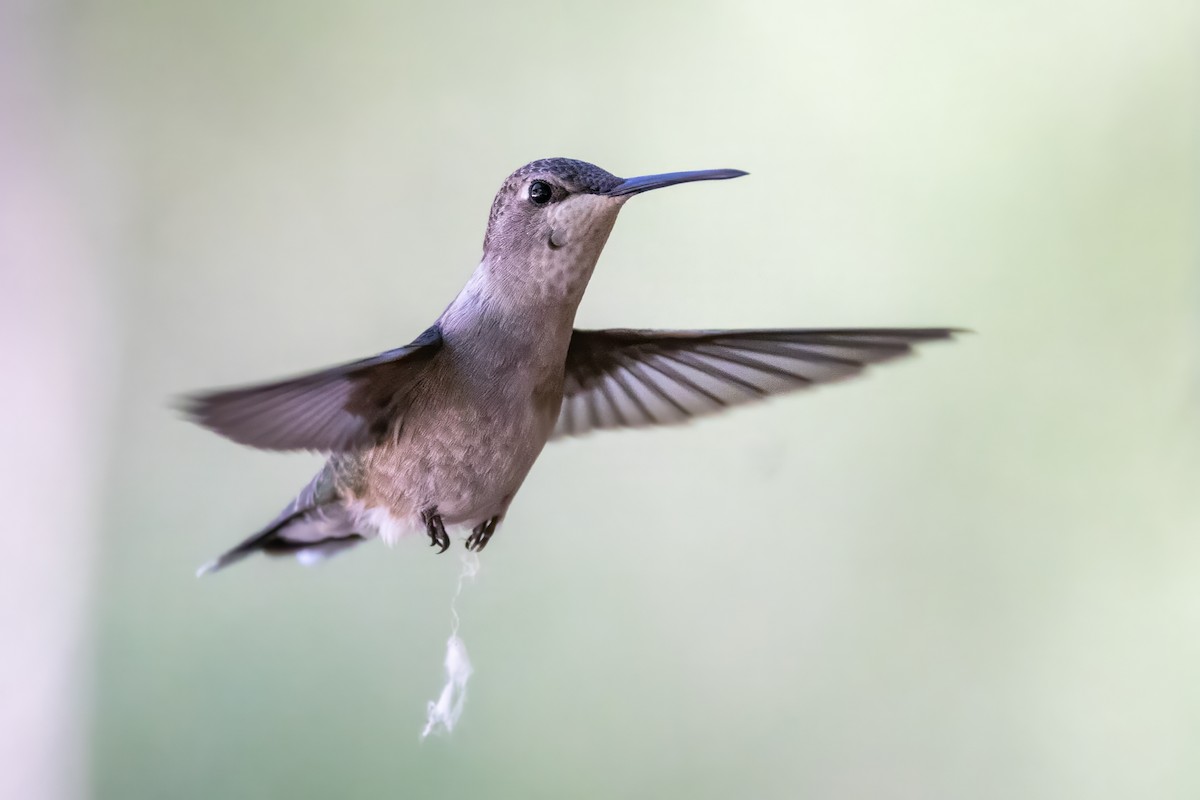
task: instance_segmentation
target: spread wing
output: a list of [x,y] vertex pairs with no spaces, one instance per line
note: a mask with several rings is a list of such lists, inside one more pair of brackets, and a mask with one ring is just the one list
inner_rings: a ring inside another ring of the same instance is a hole
[[915,344],[950,338],[956,331],[947,327],[916,329],[783,329],[708,331],[604,330],[574,332],[568,351],[564,397],[554,436],[580,435],[591,430],[680,423],[697,416],[714,413],[739,404],[856,375],[868,365],[908,354]]
[[198,394],[185,399],[182,409],[195,422],[238,443],[271,450],[305,449],[328,452],[351,450],[369,445],[380,439],[405,412],[408,395],[443,342],[436,325],[421,335],[412,344],[362,360],[271,383]]

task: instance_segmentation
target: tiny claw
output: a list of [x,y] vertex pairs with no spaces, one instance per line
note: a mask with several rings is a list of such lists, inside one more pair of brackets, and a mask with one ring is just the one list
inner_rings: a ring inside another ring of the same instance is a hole
[[477,553],[482,551],[489,541],[494,532],[499,521],[499,517],[493,517],[476,527],[466,541],[465,546],[468,551]]
[[430,539],[430,546],[440,546],[439,553],[444,553],[450,545],[450,541],[441,518],[434,508],[421,514],[426,527],[427,534]]

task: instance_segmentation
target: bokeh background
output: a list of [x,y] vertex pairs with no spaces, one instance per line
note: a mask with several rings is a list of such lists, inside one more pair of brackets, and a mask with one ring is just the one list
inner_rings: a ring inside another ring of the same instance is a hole
[[[5,471],[0,795],[12,798],[516,797],[863,798],[1191,798],[1200,792],[1200,6],[1171,0],[743,2],[80,2],[5,0],[0,10],[0,301]],[[193,568],[269,519],[317,468],[319,458],[244,450],[177,419],[168,402],[184,390],[274,377],[403,345],[444,307],[477,263],[490,197],[512,168],[550,154],[581,157],[623,175],[718,166],[750,170],[742,181],[667,189],[628,204],[579,313],[583,327],[962,325],[977,333],[856,381],[672,430],[599,435],[548,447],[458,604],[475,672],[461,723],[451,736],[418,741],[427,701],[437,694],[461,548],[436,558],[421,540],[365,547],[316,569],[261,558],[199,582]]]

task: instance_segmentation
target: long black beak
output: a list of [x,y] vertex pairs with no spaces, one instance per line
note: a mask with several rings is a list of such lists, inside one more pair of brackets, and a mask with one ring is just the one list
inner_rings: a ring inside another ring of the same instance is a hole
[[609,196],[627,196],[686,182],[712,180],[723,180],[748,175],[745,171],[730,169],[717,169],[711,170],[688,171],[642,176],[627,179],[612,189],[603,194]]

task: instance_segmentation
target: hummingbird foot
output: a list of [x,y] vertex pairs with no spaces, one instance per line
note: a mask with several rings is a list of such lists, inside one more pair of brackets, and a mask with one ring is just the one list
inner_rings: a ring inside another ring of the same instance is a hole
[[421,513],[422,520],[426,527],[426,532],[430,539],[430,546],[440,546],[438,553],[444,553],[448,548],[450,544],[449,536],[446,532],[441,516],[437,513],[436,508],[431,508]]
[[474,528],[472,533],[465,542],[466,549],[477,553],[482,551],[489,541],[493,534],[500,520],[500,516],[495,516],[478,525]]

